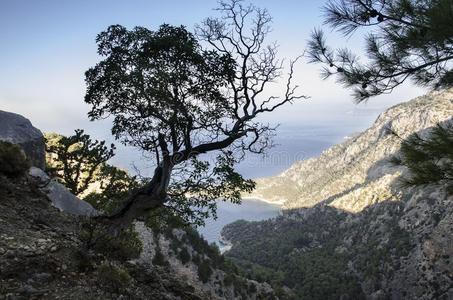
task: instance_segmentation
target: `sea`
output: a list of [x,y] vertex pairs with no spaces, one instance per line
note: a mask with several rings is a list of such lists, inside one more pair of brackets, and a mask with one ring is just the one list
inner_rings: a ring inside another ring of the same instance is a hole
[[[380,110],[375,109],[358,112],[340,114],[340,118],[327,118],[317,122],[293,125],[283,124],[277,129],[274,141],[275,146],[269,150],[265,156],[249,154],[246,159],[235,168],[246,178],[252,179],[275,176],[289,168],[295,162],[317,156],[330,147],[345,140],[345,139],[362,131],[371,125]],[[206,225],[197,229],[208,242],[217,244],[222,248],[220,232],[225,225],[240,219],[251,221],[257,221],[277,217],[281,212],[281,206],[265,202],[258,199],[244,199],[240,205],[219,201],[217,211],[217,219],[210,218],[206,220]],[[137,152],[132,152],[129,147],[128,151],[118,151],[116,158],[119,164],[130,161],[132,157],[138,157]],[[154,168],[146,167],[146,157],[143,161],[134,160],[134,170],[150,170]]]

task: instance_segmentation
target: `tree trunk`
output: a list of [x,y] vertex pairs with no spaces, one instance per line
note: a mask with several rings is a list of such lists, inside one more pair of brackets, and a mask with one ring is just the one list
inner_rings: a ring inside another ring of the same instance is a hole
[[153,179],[143,187],[133,193],[127,200],[121,209],[111,215],[98,217],[98,219],[106,221],[107,225],[111,226],[114,233],[119,233],[135,220],[150,211],[162,207],[167,199],[168,178],[169,178],[171,172],[171,168],[165,168],[160,166],[156,168]]

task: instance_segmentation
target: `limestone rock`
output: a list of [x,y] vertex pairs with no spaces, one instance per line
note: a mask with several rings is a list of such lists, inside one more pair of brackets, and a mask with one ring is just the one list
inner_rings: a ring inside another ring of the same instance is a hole
[[43,135],[38,129],[34,127],[28,119],[18,114],[2,111],[0,109],[0,140],[20,145],[29,159],[32,165],[41,169],[45,169],[45,144]]
[[[435,126],[439,122],[453,122],[453,89],[448,89],[441,91],[437,91],[391,107],[380,115],[371,127],[364,132],[326,150],[318,157],[297,162],[287,170],[277,176],[257,180],[257,187],[250,196],[276,202],[283,201],[285,209],[295,209],[311,207],[321,202],[334,207],[352,212],[358,212],[371,205],[388,199],[392,192],[391,182],[403,172],[404,168],[394,166],[388,158],[399,150],[402,140],[415,132],[422,134],[428,128]],[[389,132],[396,132],[399,138]]]
[[62,211],[75,215],[92,216],[97,214],[97,211],[88,203],[80,199],[74,195],[65,187],[54,179],[50,179],[48,175],[43,171],[35,167],[31,167],[29,171],[29,175],[37,180],[43,186],[41,189],[47,196],[51,201],[53,205]]

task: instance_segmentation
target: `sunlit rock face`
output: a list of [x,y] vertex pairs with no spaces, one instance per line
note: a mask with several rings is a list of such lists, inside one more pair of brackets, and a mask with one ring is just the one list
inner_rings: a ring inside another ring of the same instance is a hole
[[45,146],[43,134],[36,128],[32,124],[29,120],[22,116],[17,114],[0,110],[0,140],[9,142],[21,146],[33,166],[43,169],[45,168]]
[[351,212],[358,212],[371,205],[386,200],[395,200],[395,180],[401,173],[405,171],[403,167],[393,165],[388,158],[400,149],[401,141],[414,132],[421,132],[439,122],[448,121],[453,115],[453,89],[449,89],[438,92],[433,92],[429,94],[395,106],[382,113],[371,127],[362,133],[328,149],[318,157],[298,162],[278,176],[258,180],[258,185],[252,196],[266,199],[270,201],[284,201],[284,208],[291,209],[310,207],[321,202],[328,205]]

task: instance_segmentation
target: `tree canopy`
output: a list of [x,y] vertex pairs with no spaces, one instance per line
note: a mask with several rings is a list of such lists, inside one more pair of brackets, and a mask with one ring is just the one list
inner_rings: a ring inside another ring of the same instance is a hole
[[325,24],[347,36],[351,35],[359,29],[369,29],[365,37],[365,52],[368,57],[365,63],[351,50],[342,48],[336,49],[327,45],[326,39],[322,30],[315,30],[309,43],[309,54],[311,62],[320,63],[325,65],[322,72],[324,79],[336,73],[340,82],[354,90],[354,97],[359,102],[380,94],[391,92],[397,87],[409,79],[416,84],[436,88],[453,86],[453,1],[446,0],[330,0],[324,8],[325,18]]
[[[262,96],[268,84],[282,78],[283,62],[277,59],[276,46],[265,44],[265,38],[269,30],[271,19],[267,11],[251,6],[243,6],[241,1],[220,2],[221,19],[208,18],[199,26],[195,35],[182,26],[161,25],[156,31],[141,27],[129,30],[119,25],[111,26],[97,36],[98,52],[104,59],[86,72],[87,93],[84,100],[91,105],[90,118],[94,120],[111,117],[113,121],[112,131],[115,137],[125,144],[137,147],[153,158],[154,174],[147,184],[130,197],[125,206],[108,218],[119,223],[126,223],[153,210],[165,207],[188,222],[202,224],[204,218],[215,213],[217,199],[239,202],[241,192],[254,189],[254,182],[244,178],[233,168],[247,152],[262,153],[271,146],[271,139],[274,128],[257,120],[260,115],[273,112],[278,107],[304,97],[296,94],[296,87],[292,83],[294,60],[290,63],[286,86],[282,96]],[[214,151],[214,155],[201,155]]]

